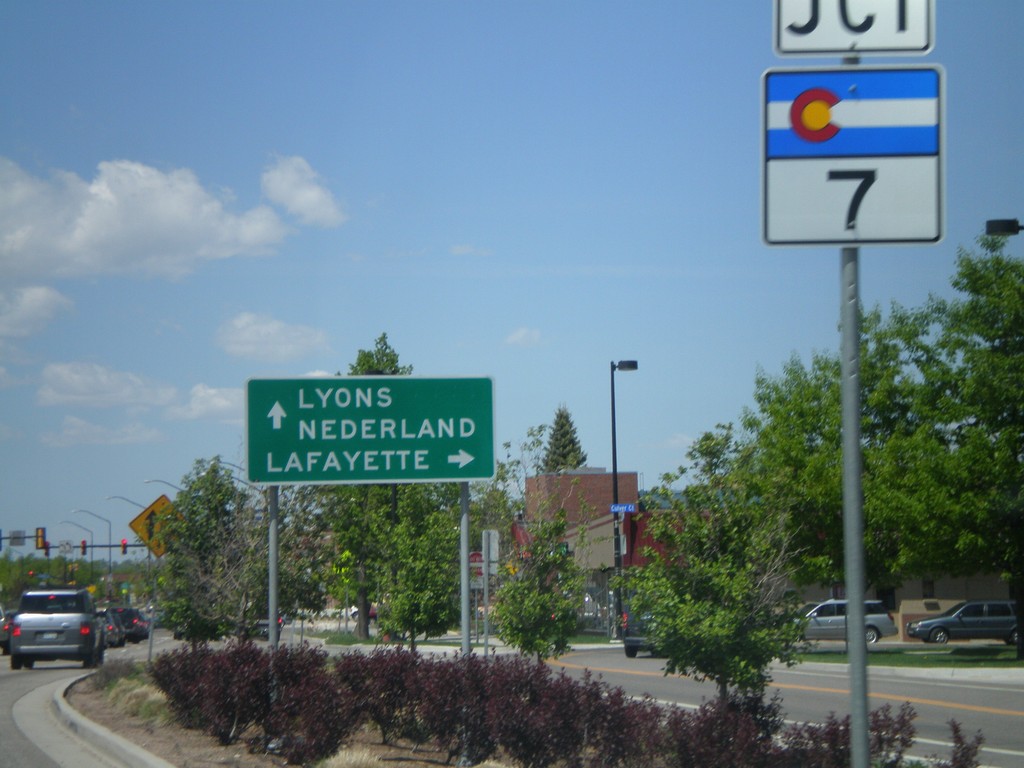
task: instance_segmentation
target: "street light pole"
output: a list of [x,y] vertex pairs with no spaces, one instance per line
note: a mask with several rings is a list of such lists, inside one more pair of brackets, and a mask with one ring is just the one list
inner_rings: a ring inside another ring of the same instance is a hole
[[108,573],[107,594],[108,600],[112,595],[113,591],[112,570],[112,525],[110,520],[86,509],[73,509],[72,513],[84,513],[96,518],[106,523],[108,528]]
[[613,504],[616,510],[612,512],[613,524],[613,545],[614,573],[616,580],[614,591],[614,613],[615,617],[614,630],[615,637],[621,638],[622,634],[621,618],[622,614],[622,600],[620,583],[622,572],[622,555],[620,521],[620,514],[617,506],[619,502],[618,484],[615,387],[615,370],[630,371],[638,370],[637,360],[622,360],[617,363],[612,360],[610,368],[612,466],[612,478]]

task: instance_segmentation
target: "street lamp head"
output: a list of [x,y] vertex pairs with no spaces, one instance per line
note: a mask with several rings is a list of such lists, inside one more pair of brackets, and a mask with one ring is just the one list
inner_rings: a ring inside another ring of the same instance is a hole
[[637,370],[638,364],[636,360],[622,360],[617,363],[613,362],[612,365],[613,370],[629,371],[633,371]]
[[995,219],[986,221],[986,235],[1011,236],[1016,235],[1021,232],[1024,228],[1017,219]]

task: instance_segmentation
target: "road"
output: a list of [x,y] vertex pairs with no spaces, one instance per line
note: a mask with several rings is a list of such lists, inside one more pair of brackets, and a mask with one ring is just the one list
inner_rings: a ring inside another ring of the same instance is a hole
[[[64,688],[72,680],[88,672],[78,663],[64,661],[40,662],[31,670],[11,671],[9,656],[2,656],[0,662],[0,768],[59,768],[64,765],[79,768],[123,768],[124,763],[75,737],[60,725],[52,704],[56,689]],[[148,644],[142,643],[122,649],[106,649],[107,661],[118,658],[147,659]]]
[[[69,741],[66,733],[57,727],[57,721],[48,705],[52,699],[54,686],[63,685],[83,672],[81,665],[64,662],[40,663],[35,670],[14,672],[10,669],[8,656],[0,659],[0,745],[0,766],[9,767],[57,768],[62,765],[77,765],[89,767],[111,765],[96,757],[92,760],[82,755],[79,746]],[[67,744],[67,752],[62,751]]]
[[[1021,768],[1024,764],[1024,673],[1014,670],[1011,674],[986,675],[991,679],[971,679],[942,677],[928,670],[910,670],[894,673],[883,668],[869,668],[869,708],[873,710],[889,703],[895,712],[904,701],[909,701],[918,715],[914,722],[917,734],[911,754],[916,757],[938,756],[947,760],[950,756],[951,735],[948,723],[951,719],[958,721],[968,737],[980,730],[986,739],[980,758],[982,765],[994,768]],[[718,691],[712,683],[698,683],[690,679],[663,675],[663,660],[644,655],[628,660],[619,648],[574,651],[560,658],[553,666],[563,666],[570,675],[577,676],[589,669],[607,683],[635,695],[648,694],[660,701],[696,706],[715,697]],[[821,722],[830,711],[843,718],[849,711],[849,684],[845,666],[822,664],[804,664],[792,669],[781,668],[774,670],[769,695],[777,690],[782,700],[782,710],[789,721]]]

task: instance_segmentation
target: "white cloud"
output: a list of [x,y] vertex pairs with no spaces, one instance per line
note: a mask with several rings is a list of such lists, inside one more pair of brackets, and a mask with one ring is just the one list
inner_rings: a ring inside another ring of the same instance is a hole
[[57,172],[47,179],[34,177],[8,159],[0,157],[0,273],[10,276],[76,277],[100,274],[137,274],[176,278],[189,273],[204,261],[265,252],[285,238],[287,228],[270,206],[259,206],[237,215],[226,210],[222,199],[205,189],[191,170],[181,169],[166,172],[129,160],[100,162],[95,177],[89,182],[70,172]]
[[60,311],[71,308],[72,302],[53,288],[42,286],[30,286],[7,292],[0,292],[0,337],[23,337],[28,336],[40,330]]
[[538,345],[541,339],[541,332],[537,329],[522,327],[514,331],[506,337],[505,343],[512,346],[530,347]]
[[236,357],[267,362],[284,362],[298,359],[327,348],[327,338],[323,331],[301,325],[290,325],[266,315],[246,312],[241,313],[222,325],[217,334],[218,344],[229,354]]
[[177,393],[173,387],[157,384],[132,373],[115,371],[97,364],[80,362],[48,364],[43,370],[42,383],[36,396],[41,405],[67,405],[96,407],[163,406],[172,403]]
[[479,248],[468,244],[459,244],[451,247],[450,251],[452,255],[459,256],[489,257],[494,254],[491,250]]
[[173,418],[187,420],[192,420],[208,418],[242,422],[244,414],[244,394],[242,388],[215,388],[202,384],[198,384],[191,388],[189,401],[186,405],[173,407],[169,411],[169,415]]
[[325,227],[333,227],[342,224],[346,218],[330,191],[323,185],[319,176],[304,158],[297,156],[276,158],[273,164],[265,170],[262,176],[262,192],[271,202],[282,207],[304,224]]
[[117,445],[151,443],[161,439],[161,435],[158,431],[137,423],[129,424],[116,430],[91,423],[76,417],[69,416],[64,419],[60,433],[46,433],[41,436],[41,442],[56,447],[69,447],[75,445]]

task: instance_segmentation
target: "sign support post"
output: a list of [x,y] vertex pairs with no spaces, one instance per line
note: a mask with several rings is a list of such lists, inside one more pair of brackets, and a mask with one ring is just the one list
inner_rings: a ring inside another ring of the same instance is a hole
[[[864,599],[866,586],[861,446],[859,244],[939,243],[943,236],[944,192],[941,125],[944,99],[941,70],[922,68],[859,68],[861,54],[924,55],[934,48],[935,0],[816,0],[809,6],[800,0],[774,0],[774,50],[779,56],[835,54],[841,56],[844,70],[768,72],[765,77],[763,176],[763,238],[769,245],[841,245],[841,417],[843,529],[850,687],[850,743],[852,768],[869,768],[870,756]],[[851,195],[838,191],[856,182]],[[857,80],[844,79],[852,72]]]
[[277,650],[279,641],[278,623],[279,601],[278,589],[279,583],[278,563],[279,559],[278,552],[279,486],[273,485],[267,488],[268,524],[268,596],[268,642],[271,650]]
[[846,597],[847,601],[847,640],[849,664],[851,704],[851,767],[868,768],[870,756],[868,723],[867,654],[865,637],[863,511],[862,498],[860,404],[859,247],[843,247],[841,251],[841,384],[842,484]]
[[460,487],[460,575],[461,597],[461,630],[462,636],[461,651],[464,656],[468,656],[471,650],[470,635],[471,630],[470,621],[470,569],[469,565],[470,539],[469,498],[469,482],[461,482]]

